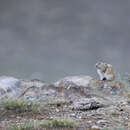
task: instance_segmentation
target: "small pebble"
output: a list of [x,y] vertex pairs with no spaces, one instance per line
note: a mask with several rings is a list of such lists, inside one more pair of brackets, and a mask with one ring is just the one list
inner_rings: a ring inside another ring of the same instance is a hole
[[56,108],[56,112],[59,112],[60,110]]
[[95,125],[90,128],[93,130],[102,130],[97,126]]

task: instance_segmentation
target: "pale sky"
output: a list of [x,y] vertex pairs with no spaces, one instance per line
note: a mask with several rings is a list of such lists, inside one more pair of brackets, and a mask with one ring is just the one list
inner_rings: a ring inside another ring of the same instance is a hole
[[0,0],[0,68],[0,75],[8,75],[20,78],[39,78],[45,81],[54,81],[65,76],[78,75],[85,75],[96,76],[96,71],[94,65],[98,60],[104,61],[113,65],[116,70],[121,73],[130,72],[130,13],[130,1],[126,0],[58,0]]

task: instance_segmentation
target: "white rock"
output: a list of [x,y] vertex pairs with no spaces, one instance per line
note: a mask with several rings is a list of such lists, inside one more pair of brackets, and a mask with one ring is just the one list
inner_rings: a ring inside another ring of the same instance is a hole
[[16,87],[16,85],[19,85],[17,84],[21,82],[17,79],[12,77],[3,76],[1,77],[0,78],[0,88],[6,91],[7,89],[11,89]]
[[18,88],[20,84],[20,80],[17,79],[13,77],[3,76],[1,76],[0,79],[0,96],[3,96],[5,94],[8,96],[12,96],[20,90],[19,88]]
[[66,77],[54,83],[55,86],[60,86],[58,85],[62,82],[72,82],[76,84],[78,86],[86,86],[91,82],[89,81],[93,79],[93,78],[89,76],[69,76],[71,77]]
[[100,127],[99,127],[95,125],[90,128],[93,130],[100,130]]

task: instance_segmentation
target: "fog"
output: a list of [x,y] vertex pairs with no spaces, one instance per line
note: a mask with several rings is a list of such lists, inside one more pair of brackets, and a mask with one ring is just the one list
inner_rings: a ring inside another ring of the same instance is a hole
[[127,72],[130,73],[130,13],[130,1],[126,0],[58,0],[0,0],[0,75],[8,75],[20,78],[28,79],[33,78],[38,78],[48,82],[56,81],[60,78],[67,76],[78,75],[89,75],[95,77],[97,76],[95,67],[94,66],[97,61],[104,61],[113,65],[117,72],[123,73]]

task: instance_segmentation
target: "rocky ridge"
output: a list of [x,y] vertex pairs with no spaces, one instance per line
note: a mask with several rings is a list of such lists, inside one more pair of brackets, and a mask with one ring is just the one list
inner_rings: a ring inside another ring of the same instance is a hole
[[[2,100],[13,97],[21,99],[23,98],[32,101],[40,102],[46,111],[46,117],[41,117],[39,118],[49,119],[49,120],[55,117],[61,117],[65,118],[68,117],[78,122],[80,128],[92,129],[96,129],[95,126],[99,129],[106,128],[114,128],[114,127],[118,128],[127,129],[126,130],[130,128],[130,100],[127,95],[129,90],[128,87],[125,87],[124,83],[120,81],[103,81],[97,80],[89,76],[78,76],[66,77],[57,81],[57,82],[49,84],[46,83],[37,79],[31,80],[23,80],[12,77],[2,76],[0,79],[0,99]],[[15,115],[13,119],[13,114],[9,114],[8,116],[4,116],[0,118],[0,126],[3,128],[5,124],[12,121],[12,123],[15,118],[20,115]],[[46,105],[47,102],[52,102],[58,99],[62,99],[70,103],[66,105]],[[25,119],[29,119],[26,116]]]

